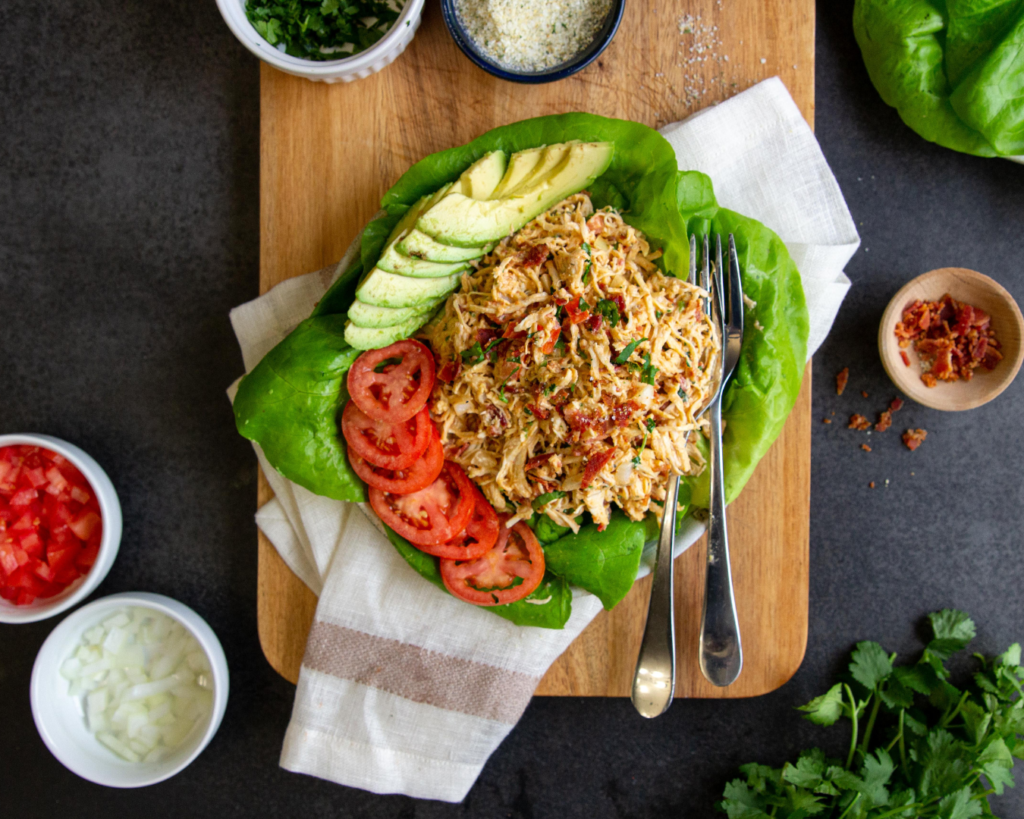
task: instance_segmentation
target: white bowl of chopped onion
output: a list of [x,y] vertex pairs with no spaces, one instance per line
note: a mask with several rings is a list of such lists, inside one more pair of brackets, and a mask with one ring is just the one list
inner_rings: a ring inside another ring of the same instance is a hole
[[405,0],[401,14],[383,37],[364,51],[340,59],[318,61],[289,55],[263,38],[247,17],[245,9],[246,0],[216,0],[219,10],[230,30],[243,45],[261,60],[283,72],[315,81],[330,83],[348,82],[367,77],[383,69],[397,58],[411,42],[419,26],[425,0]]
[[120,788],[134,788],[158,783],[180,772],[202,752],[216,732],[225,713],[230,678],[222,646],[209,625],[189,607],[165,596],[147,593],[124,593],[102,598],[82,607],[62,621],[42,645],[33,668],[30,690],[31,707],[36,727],[49,750],[68,769],[93,783]]

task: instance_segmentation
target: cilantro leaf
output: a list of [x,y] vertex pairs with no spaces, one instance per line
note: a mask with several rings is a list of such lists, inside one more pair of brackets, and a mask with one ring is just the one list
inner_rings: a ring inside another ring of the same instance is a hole
[[948,609],[929,615],[929,620],[935,637],[928,645],[925,650],[945,660],[953,654],[964,649],[976,634],[975,624],[968,615],[960,611]]
[[610,326],[615,326],[620,322],[621,316],[617,305],[614,301],[607,299],[601,299],[595,304],[594,313],[601,315]]
[[828,692],[813,699],[804,706],[800,706],[798,710],[806,712],[805,718],[816,724],[826,726],[834,724],[843,714],[844,709],[842,685],[837,683]]
[[462,363],[467,366],[471,366],[483,361],[485,356],[482,348],[480,342],[475,342],[472,346],[461,352]]
[[646,384],[654,385],[655,381],[655,377],[659,369],[651,364],[651,357],[650,353],[646,353],[644,359],[641,381]]
[[972,799],[970,787],[965,787],[944,797],[938,804],[939,813],[935,815],[941,819],[969,819],[982,815],[983,811],[981,805]]
[[613,361],[614,364],[621,365],[626,363],[636,348],[643,342],[649,340],[645,337],[637,340],[631,341],[616,357]]
[[893,668],[892,663],[884,649],[878,643],[866,641],[858,644],[852,655],[852,661],[849,667],[850,672],[854,679],[869,690],[873,690],[892,673]]

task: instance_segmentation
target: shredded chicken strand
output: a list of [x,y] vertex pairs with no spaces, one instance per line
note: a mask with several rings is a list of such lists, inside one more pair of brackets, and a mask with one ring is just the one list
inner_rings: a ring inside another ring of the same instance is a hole
[[439,376],[432,396],[431,413],[440,430],[447,458],[460,464],[498,511],[512,514],[507,526],[530,516],[536,506],[558,524],[578,530],[577,518],[585,511],[604,529],[616,504],[634,521],[653,510],[660,520],[668,474],[698,475],[706,466],[691,432],[707,432],[707,421],[697,417],[717,387],[711,374],[721,346],[714,324],[702,309],[705,290],[661,272],[654,263],[661,251],[652,251],[643,235],[610,208],[595,212],[588,194],[580,193],[566,199],[506,239],[463,276],[461,288],[448,298],[443,312],[422,333],[437,355]]

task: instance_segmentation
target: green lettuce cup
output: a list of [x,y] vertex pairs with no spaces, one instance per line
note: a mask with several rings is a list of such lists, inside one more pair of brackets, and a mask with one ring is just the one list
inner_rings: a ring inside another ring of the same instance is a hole
[[1024,155],[1024,0],[857,0],[854,11],[854,32],[872,82],[886,103],[897,109],[904,122],[925,139],[960,152],[987,157]]

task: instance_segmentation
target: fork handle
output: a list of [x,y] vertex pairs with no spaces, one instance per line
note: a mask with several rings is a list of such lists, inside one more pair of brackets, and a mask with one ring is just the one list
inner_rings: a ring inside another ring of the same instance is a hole
[[731,574],[725,504],[721,403],[719,398],[709,407],[711,434],[709,467],[710,489],[710,514],[705,583],[705,591],[701,625],[699,662],[702,673],[715,686],[728,686],[739,676],[742,666],[742,647]]

